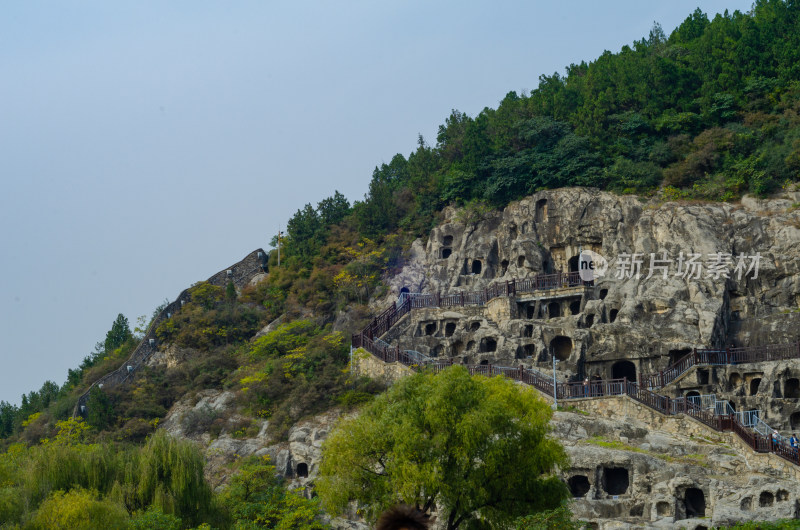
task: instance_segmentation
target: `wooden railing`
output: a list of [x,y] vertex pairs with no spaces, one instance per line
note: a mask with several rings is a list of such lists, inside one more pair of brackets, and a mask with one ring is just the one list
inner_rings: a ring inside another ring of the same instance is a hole
[[565,273],[541,274],[532,278],[518,279],[493,284],[483,290],[475,291],[467,291],[445,294],[438,293],[426,294],[407,294],[372,320],[359,334],[353,335],[352,339],[354,346],[359,346],[363,337],[373,339],[381,336],[385,333],[398,321],[413,309],[417,309],[433,307],[451,307],[475,305],[483,305],[489,300],[502,296],[515,296],[522,293],[568,287],[576,287],[584,285],[578,272]]
[[[632,399],[662,414],[670,416],[685,414],[717,431],[734,433],[756,452],[771,452],[795,464],[800,466],[800,456],[797,448],[792,447],[784,441],[774,442],[769,438],[744,426],[735,415],[729,414],[718,415],[713,408],[702,408],[699,404],[684,398],[672,398],[658,394],[636,382],[623,379],[600,380],[569,382],[558,382],[537,371],[519,366],[515,368],[488,364],[464,365],[471,375],[501,376],[527,384],[546,394],[561,400],[587,399],[626,395]],[[398,362],[416,369],[426,369],[437,373],[453,365],[452,359],[422,363],[396,348],[385,346],[361,334],[359,345],[380,359],[389,362]]]
[[643,374],[640,379],[641,385],[647,388],[660,388],[676,380],[693,367],[699,365],[724,365],[794,359],[800,358],[800,341],[787,344],[729,348],[723,349],[694,349],[688,354],[663,370],[650,374]]

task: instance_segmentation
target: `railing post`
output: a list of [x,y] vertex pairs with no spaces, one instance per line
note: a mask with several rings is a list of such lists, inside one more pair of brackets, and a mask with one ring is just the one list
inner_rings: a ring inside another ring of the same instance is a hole
[[518,369],[519,373],[518,380],[522,381],[523,379],[524,369],[522,365],[519,365]]
[[463,307],[465,304],[465,293],[462,289],[461,294],[461,306]]
[[698,363],[698,357],[697,348],[693,348],[693,359],[694,363],[692,364],[697,365]]
[[628,394],[627,387],[627,377],[626,375],[623,379],[623,394],[627,395]]

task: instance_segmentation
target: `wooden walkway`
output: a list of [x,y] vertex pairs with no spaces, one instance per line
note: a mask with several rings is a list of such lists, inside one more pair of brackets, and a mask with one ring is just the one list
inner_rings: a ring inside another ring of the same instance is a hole
[[[705,365],[719,365],[771,361],[800,358],[800,341],[791,344],[721,349],[696,349],[666,369],[654,374],[643,375],[638,382],[625,379],[597,380],[586,382],[557,382],[535,370],[491,365],[464,365],[473,374],[491,376],[500,375],[532,386],[538,390],[559,400],[625,395],[657,412],[667,415],[685,414],[715,430],[733,432],[755,451],[761,453],[771,452],[799,466],[800,454],[783,439],[776,443],[766,434],[761,434],[747,427],[733,414],[718,415],[713,409],[704,409],[697,403],[685,398],[673,398],[655,393],[652,389],[662,387],[676,380],[694,366]],[[534,278],[495,284],[482,291],[443,294],[406,295],[374,319],[359,333],[352,336],[352,347],[361,347],[386,363],[398,362],[417,370],[426,369],[437,372],[455,364],[450,360],[420,362],[419,357],[377,339],[413,309],[432,307],[446,307],[483,304],[497,296],[515,296],[519,293],[583,285],[577,273],[552,275],[541,275]]]

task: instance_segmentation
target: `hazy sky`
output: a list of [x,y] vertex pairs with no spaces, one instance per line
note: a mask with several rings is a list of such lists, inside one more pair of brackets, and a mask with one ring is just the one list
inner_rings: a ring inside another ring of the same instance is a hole
[[549,74],[646,36],[656,20],[667,34],[697,7],[711,14],[727,9],[749,10],[750,1],[488,2],[364,2],[48,1],[5,1],[0,18],[0,225],[1,272],[0,299],[0,399],[19,404],[21,393],[38,389],[47,378],[63,384],[69,367],[76,367],[122,312],[131,322],[184,289],[235,262],[257,247],[266,247],[279,226],[307,202],[315,204],[338,189],[351,200],[362,198],[374,167],[399,152],[407,155],[415,148],[418,132],[434,144],[437,129],[454,107],[473,116],[486,106],[495,107],[508,91],[535,89],[540,74]]

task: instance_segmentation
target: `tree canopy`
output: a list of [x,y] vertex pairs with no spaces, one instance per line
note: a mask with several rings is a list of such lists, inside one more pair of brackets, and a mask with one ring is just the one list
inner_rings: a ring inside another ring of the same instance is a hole
[[428,510],[435,505],[448,530],[479,525],[501,527],[511,525],[516,517],[557,508],[568,495],[567,487],[552,473],[567,465],[567,455],[558,442],[548,436],[551,409],[533,390],[499,377],[470,376],[466,368],[455,366],[437,374],[425,372],[404,378],[365,407],[357,417],[341,422],[325,443],[317,488],[325,509],[334,513],[343,512],[351,501],[356,501],[368,519],[374,520],[381,511],[399,501]]

